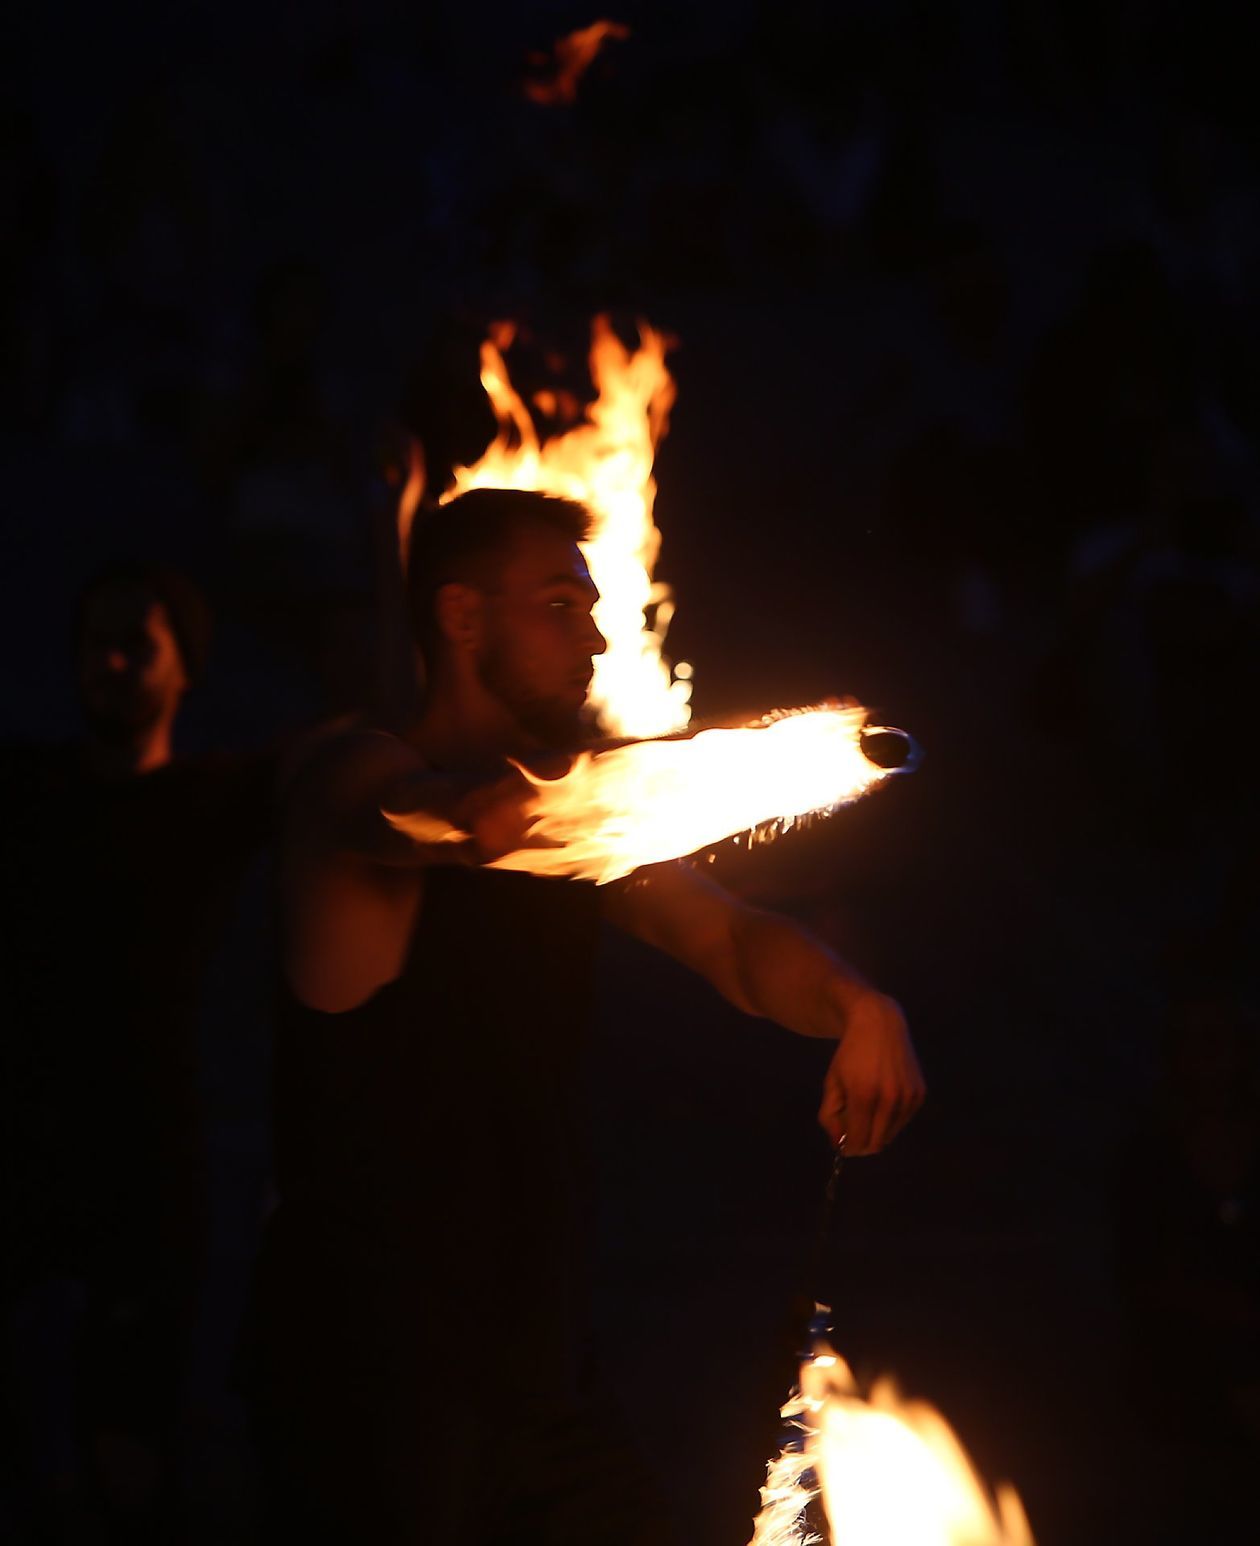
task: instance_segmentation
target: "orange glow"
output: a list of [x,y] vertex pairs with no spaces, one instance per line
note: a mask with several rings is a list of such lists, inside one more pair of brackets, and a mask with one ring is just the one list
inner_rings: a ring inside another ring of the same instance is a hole
[[[825,1347],[802,1366],[800,1392],[782,1410],[806,1435],[802,1450],[789,1450],[770,1465],[751,1546],[806,1546],[808,1539],[802,1517],[806,1504],[821,1491],[832,1546],[1033,1546],[1033,1537],[1019,1498],[1010,1486],[999,1486],[991,1496],[944,1418],[928,1404],[903,1399],[891,1378],[880,1378],[864,1398],[844,1360]],[[811,1491],[804,1484],[805,1473],[813,1470],[819,1487]]]
[[594,617],[609,646],[596,660],[590,699],[602,727],[609,735],[658,736],[686,727],[690,716],[691,673],[671,672],[661,654],[672,607],[670,591],[652,578],[661,539],[652,517],[655,489],[652,470],[656,446],[666,432],[675,389],[665,363],[666,341],[661,334],[643,325],[639,347],[632,352],[623,345],[604,317],[595,319],[589,364],[597,395],[582,422],[563,434],[541,442],[530,411],[512,384],[503,355],[514,334],[511,324],[496,324],[481,351],[481,378],[499,426],[496,438],[473,467],[457,468],[443,502],[469,489],[484,487],[530,489],[581,501],[595,518],[595,533],[583,551],[601,597]]
[[547,80],[527,81],[523,91],[530,100],[541,105],[569,104],[576,100],[577,84],[607,39],[624,40],[630,36],[629,28],[622,24],[602,20],[557,40],[550,55],[536,56],[537,62],[547,64],[552,72]]
[[426,487],[426,470],[422,448],[414,437],[408,437],[408,468],[406,481],[401,492],[397,512],[397,526],[400,562],[403,574],[407,573],[411,534],[415,516]]
[[[636,741],[601,752],[580,754],[564,778],[543,781],[526,774],[535,788],[529,844],[495,861],[495,867],[608,883],[642,866],[682,857],[746,831],[772,835],[808,816],[828,812],[859,797],[892,775],[866,759],[860,746],[866,715],[863,709],[826,705],[777,716],[744,728],[706,730],[688,738]],[[432,817],[385,813],[393,826],[426,844],[460,834],[436,831]]]

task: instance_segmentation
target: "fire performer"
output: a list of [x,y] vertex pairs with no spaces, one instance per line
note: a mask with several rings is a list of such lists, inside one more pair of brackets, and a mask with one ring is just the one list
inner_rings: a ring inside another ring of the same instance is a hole
[[[923,1085],[901,1011],[790,921],[743,907],[688,866],[662,865],[605,888],[482,867],[524,841],[529,786],[506,764],[580,745],[593,660],[605,647],[591,615],[597,596],[580,549],[590,521],[582,506],[534,493],[481,488],[435,511],[414,535],[407,577],[413,626],[427,667],[427,691],[415,728],[403,738],[363,732],[325,743],[293,786],[281,864],[285,990],[277,1057],[276,1162],[281,1199],[264,1244],[247,1347],[274,1533],[328,1543],[584,1543],[658,1545],[672,1538],[584,1365],[580,1243],[583,1175],[577,1106],[598,912],[702,973],[734,1004],[800,1034],[836,1040],[820,1114],[825,1128],[857,1155],[887,1144],[921,1103]],[[399,831],[382,811],[424,813],[471,834],[470,844],[426,843]]]

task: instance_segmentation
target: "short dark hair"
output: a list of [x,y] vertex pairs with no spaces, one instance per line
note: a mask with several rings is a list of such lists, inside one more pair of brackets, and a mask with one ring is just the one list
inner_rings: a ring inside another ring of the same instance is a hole
[[499,568],[517,538],[526,531],[543,529],[574,543],[589,541],[593,523],[589,509],[576,501],[534,491],[478,487],[419,516],[411,535],[406,578],[409,611],[413,633],[427,663],[432,663],[437,643],[436,596],[442,586],[456,581],[484,587],[493,584]]
[[200,590],[182,571],[159,563],[121,560],[111,562],[94,571],[78,593],[74,615],[74,640],[76,647],[81,643],[88,608],[97,597],[108,592],[135,591],[162,605],[166,612],[189,683],[194,684],[204,676],[213,626],[211,610]]

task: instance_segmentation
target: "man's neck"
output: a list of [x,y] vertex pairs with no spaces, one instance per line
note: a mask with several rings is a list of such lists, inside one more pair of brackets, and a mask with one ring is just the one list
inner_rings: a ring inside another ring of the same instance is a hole
[[430,692],[410,737],[431,767],[454,771],[472,771],[499,762],[504,758],[523,756],[538,748],[507,711],[494,700],[471,702],[454,693],[439,690]]

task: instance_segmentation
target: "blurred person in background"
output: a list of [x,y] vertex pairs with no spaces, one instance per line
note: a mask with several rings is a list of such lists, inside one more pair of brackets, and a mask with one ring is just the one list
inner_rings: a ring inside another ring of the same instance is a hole
[[9,893],[8,924],[0,949],[8,1008],[0,1041],[4,1211],[0,1281],[4,1307],[6,1539],[161,1541],[177,1539],[181,1397],[206,1245],[207,1200],[198,1085],[196,1018],[204,966],[250,859],[268,834],[275,759],[270,755],[181,758],[172,745],[182,704],[204,669],[211,625],[207,605],[183,574],[139,563],[103,569],[85,586],[76,611],[76,667],[84,733],[75,745],[5,747],[1,759],[0,853]]
[[1115,1271],[1128,1334],[1127,1353],[1139,1411],[1158,1414],[1153,1438],[1159,1447],[1169,1541],[1197,1540],[1209,1546],[1238,1539],[1239,1518],[1254,1517],[1254,1475],[1260,1447],[1260,1049],[1255,1013],[1235,988],[1210,978],[1187,983],[1175,995],[1160,1042],[1157,1088],[1143,1122],[1114,1152],[1111,1193]]

